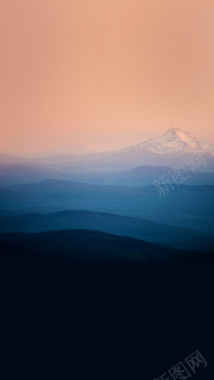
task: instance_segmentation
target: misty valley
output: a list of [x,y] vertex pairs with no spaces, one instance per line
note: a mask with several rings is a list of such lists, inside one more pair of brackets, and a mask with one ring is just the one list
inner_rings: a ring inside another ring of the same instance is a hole
[[87,155],[67,156],[48,156],[32,159],[4,155],[0,155],[0,251],[2,260],[23,258],[30,259],[56,260],[69,262],[78,261],[160,262],[184,262],[213,261],[214,245],[214,155],[212,150],[207,151],[198,143],[195,150],[195,142],[191,145],[191,135],[187,144],[187,131],[182,135],[180,130],[171,129],[157,140],[153,139],[139,145],[118,151]]

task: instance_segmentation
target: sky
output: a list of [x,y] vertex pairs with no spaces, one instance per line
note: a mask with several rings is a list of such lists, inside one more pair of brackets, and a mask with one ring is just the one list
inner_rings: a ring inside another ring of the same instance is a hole
[[50,151],[64,144],[81,143],[100,149],[115,149],[140,142],[163,133],[171,127],[183,129],[201,139],[207,139],[214,142],[214,48],[214,25],[213,21],[214,7],[214,0],[24,0],[0,0],[0,152],[25,154],[29,153]]

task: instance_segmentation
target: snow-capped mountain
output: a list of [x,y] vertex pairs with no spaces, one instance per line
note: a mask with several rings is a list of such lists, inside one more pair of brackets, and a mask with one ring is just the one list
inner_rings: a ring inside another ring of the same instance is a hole
[[205,141],[201,141],[187,132],[177,128],[172,128],[162,135],[158,137],[152,138],[134,146],[131,146],[120,150],[120,152],[146,151],[158,154],[164,155],[172,153],[187,154],[195,153],[199,154],[214,156],[214,146],[212,143]]

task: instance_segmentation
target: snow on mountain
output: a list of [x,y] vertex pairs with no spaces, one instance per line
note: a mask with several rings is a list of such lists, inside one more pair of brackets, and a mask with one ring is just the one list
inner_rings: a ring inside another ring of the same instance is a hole
[[154,153],[163,155],[173,153],[179,153],[184,154],[189,153],[208,154],[214,157],[214,146],[212,143],[205,141],[201,141],[187,132],[177,128],[172,128],[162,135],[158,137],[152,138],[134,146],[129,147],[120,150],[120,152],[141,151],[148,151]]
[[211,143],[207,141],[200,141],[200,146],[205,150],[209,152],[213,153],[214,156],[214,145]]

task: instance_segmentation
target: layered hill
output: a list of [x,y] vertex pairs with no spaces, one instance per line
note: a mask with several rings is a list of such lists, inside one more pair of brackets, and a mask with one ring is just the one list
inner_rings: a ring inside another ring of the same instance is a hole
[[158,190],[155,186],[138,187],[110,186],[94,185],[67,181],[51,180],[47,180],[42,182],[33,184],[10,186],[0,188],[0,214],[3,216],[8,214],[8,212],[31,213],[47,213],[65,210],[76,210],[99,211],[112,213],[121,215],[132,216],[167,224],[193,229],[201,230],[213,234],[214,218],[214,186],[185,186],[181,185],[172,189],[165,197],[160,197]]
[[214,238],[205,233],[183,228],[157,223],[143,219],[101,212],[79,211],[70,210],[46,214],[27,214],[0,218],[0,233],[11,233],[16,232],[35,233],[47,231],[69,230],[74,229],[95,230],[118,235],[132,237],[151,242],[160,243],[184,249],[198,249],[214,247]]

